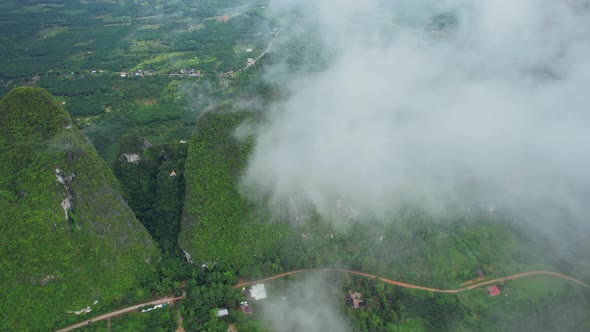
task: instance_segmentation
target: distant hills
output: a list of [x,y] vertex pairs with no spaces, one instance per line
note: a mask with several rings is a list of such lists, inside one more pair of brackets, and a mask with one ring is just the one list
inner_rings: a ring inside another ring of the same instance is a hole
[[157,245],[136,218],[121,196],[119,185],[112,173],[83,135],[71,125],[71,118],[46,90],[32,87],[21,87],[10,91],[0,102],[0,212],[0,271],[0,331],[49,330],[79,319],[75,314],[65,313],[88,308],[95,310],[119,300],[138,289],[140,281],[154,272],[160,253]]

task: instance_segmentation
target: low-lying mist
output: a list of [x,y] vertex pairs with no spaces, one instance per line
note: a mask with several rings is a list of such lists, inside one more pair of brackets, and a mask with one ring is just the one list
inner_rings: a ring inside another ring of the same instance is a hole
[[[323,214],[329,214],[342,200],[358,211],[384,216],[409,203],[437,213],[459,206],[483,205],[510,212],[527,220],[556,222],[566,218],[587,226],[586,207],[589,196],[590,137],[588,133],[590,96],[586,91],[590,83],[590,12],[585,1],[466,1],[377,1],[300,1],[279,0],[270,2],[269,11],[273,15],[295,11],[303,18],[293,22],[313,22],[321,35],[323,52],[328,58],[326,69],[300,75],[288,84],[288,99],[274,104],[268,112],[268,121],[258,130],[255,147],[243,180],[244,187],[261,189],[272,194],[276,201],[287,201],[292,197],[305,197]],[[453,22],[441,27],[431,23],[439,13]]]
[[336,285],[332,284],[320,274],[312,274],[297,282],[292,283],[288,288],[281,289],[281,295],[275,294],[274,298],[261,302],[261,308],[264,319],[274,331],[319,331],[350,331],[350,327],[340,312],[339,307],[342,306],[341,291]]

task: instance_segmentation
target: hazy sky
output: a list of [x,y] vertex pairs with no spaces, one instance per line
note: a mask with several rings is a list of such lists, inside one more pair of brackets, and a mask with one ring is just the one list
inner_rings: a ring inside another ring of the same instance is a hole
[[[297,8],[306,19],[318,25],[324,47],[330,55],[328,67],[324,71],[303,75],[289,85],[290,98],[271,107],[269,120],[258,133],[256,146],[244,180],[246,187],[255,186],[272,192],[278,200],[302,194],[324,214],[333,210],[338,199],[343,199],[358,210],[368,210],[384,215],[407,201],[435,210],[471,198],[478,202],[512,209],[533,208],[541,214],[551,213],[550,209],[563,209],[580,215],[588,198],[590,159],[590,115],[587,108],[590,103],[590,16],[585,1],[503,0],[403,1],[382,1],[320,0],[275,0],[268,6],[274,13]],[[454,12],[458,18],[458,26],[443,33],[433,33],[423,27],[435,13]]]

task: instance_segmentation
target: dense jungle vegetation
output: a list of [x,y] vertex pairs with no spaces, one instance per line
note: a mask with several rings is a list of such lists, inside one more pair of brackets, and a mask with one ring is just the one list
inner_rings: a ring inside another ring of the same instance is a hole
[[120,186],[108,167],[77,129],[71,127],[70,117],[53,97],[42,88],[16,88],[0,101],[0,206],[2,210],[0,259],[1,279],[0,288],[4,298],[0,310],[4,317],[0,324],[1,330],[45,330],[77,320],[73,315],[65,315],[65,311],[75,311],[94,304],[98,308],[120,304],[122,299],[129,293],[133,294],[143,279],[155,272],[155,264],[160,257],[157,245],[136,219],[119,194]]
[[[173,294],[179,296],[185,291],[188,297],[172,306],[146,313],[134,312],[111,319],[112,330],[145,331],[174,331],[181,316],[186,331],[227,331],[230,323],[239,331],[268,331],[268,312],[263,303],[250,302],[255,312],[247,315],[239,309],[246,293],[233,287],[239,280],[252,280],[294,270],[332,267],[354,269],[405,282],[442,288],[459,288],[462,283],[477,278],[479,268],[490,278],[536,269],[556,270],[588,281],[590,271],[556,255],[549,257],[543,253],[561,251],[576,252],[581,262],[587,262],[590,244],[580,236],[560,248],[548,241],[542,229],[532,229],[478,206],[437,217],[411,206],[385,220],[351,218],[335,206],[334,215],[344,227],[334,227],[335,219],[323,218],[309,205],[296,207],[303,221],[295,221],[286,201],[282,214],[268,208],[268,196],[245,197],[239,184],[256,141],[252,135],[238,136],[234,133],[243,123],[254,128],[265,122],[265,109],[288,94],[265,65],[279,63],[292,70],[313,70],[324,65],[311,36],[307,41],[265,15],[264,2],[219,0],[197,1],[25,0],[0,3],[0,125],[0,294],[0,331],[53,330],[133,304]],[[571,330],[590,330],[588,291],[560,280],[510,281],[504,285],[503,296],[491,297],[483,289],[461,294],[433,294],[399,288],[373,280],[337,274],[323,276],[335,287],[330,300],[353,331],[511,330],[532,326]],[[295,276],[267,283],[270,300],[281,297],[284,289],[303,280]],[[346,294],[360,292],[367,306],[363,309],[352,309]],[[456,23],[452,16],[442,15],[433,20],[433,28],[443,29]],[[273,51],[243,71],[248,59],[260,56],[273,40]],[[81,328],[90,331],[107,331],[106,320]],[[218,308],[229,308],[229,316],[217,317]],[[79,315],[67,313],[88,307],[93,311]],[[296,299],[286,299],[288,305],[301,305]]]

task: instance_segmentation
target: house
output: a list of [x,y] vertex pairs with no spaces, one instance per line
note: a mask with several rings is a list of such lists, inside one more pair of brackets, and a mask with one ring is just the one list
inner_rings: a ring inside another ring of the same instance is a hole
[[[350,300],[351,298],[352,302],[353,308],[357,309],[360,308],[366,308],[366,305],[363,299],[362,298],[362,294],[358,292],[349,292]],[[347,303],[350,303],[350,301],[347,301]]]
[[485,275],[481,269],[477,269],[477,271],[476,272],[479,278],[484,278],[485,276]]
[[228,309],[226,308],[222,309],[219,309],[217,315],[217,317],[221,317],[228,316],[229,314]]
[[173,171],[172,169],[172,172],[170,174],[171,177],[175,177],[177,174],[174,169]]
[[263,299],[267,297],[266,291],[264,285],[265,284],[256,284],[250,289],[250,293],[251,297],[255,300],[259,300]]
[[501,293],[500,289],[496,286],[495,285],[493,286],[488,286],[487,289],[490,296],[495,296],[500,294]]
[[240,303],[240,307],[243,313],[244,312],[246,314],[252,314],[253,312],[252,308],[247,304],[249,303],[245,301]]

